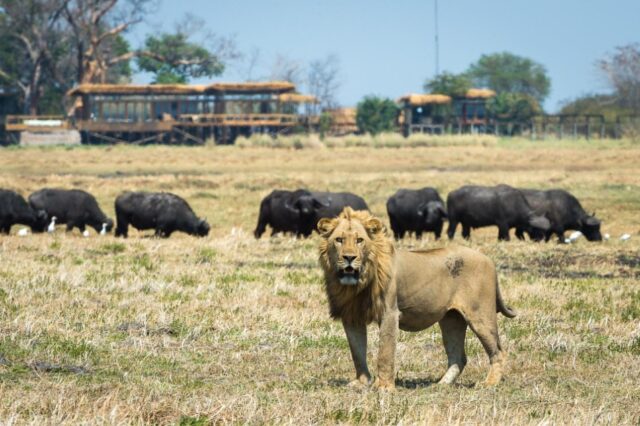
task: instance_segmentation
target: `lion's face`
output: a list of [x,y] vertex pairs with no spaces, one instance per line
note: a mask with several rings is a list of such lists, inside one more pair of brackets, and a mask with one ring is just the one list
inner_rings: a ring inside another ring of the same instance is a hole
[[366,271],[371,252],[372,238],[376,233],[382,231],[383,225],[378,219],[372,218],[364,223],[353,217],[341,217],[334,219],[323,219],[319,222],[318,227],[322,237],[325,238],[326,252],[330,266],[333,270],[340,284],[346,286],[355,286],[359,284]]

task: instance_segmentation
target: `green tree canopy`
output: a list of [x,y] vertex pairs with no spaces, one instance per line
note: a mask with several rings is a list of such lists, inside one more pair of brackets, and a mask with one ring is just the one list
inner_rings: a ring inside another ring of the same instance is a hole
[[478,61],[470,66],[467,72],[473,84],[478,87],[487,87],[494,90],[498,93],[506,92],[511,93],[522,93],[533,97],[540,103],[549,95],[551,83],[544,66],[530,59],[506,52],[487,55],[482,55]]
[[487,108],[488,112],[499,120],[518,121],[528,121],[535,115],[541,113],[541,107],[536,99],[529,95],[518,93],[512,93],[504,92],[498,94],[487,102]]
[[173,34],[164,33],[159,36],[148,36],[145,42],[145,46],[138,59],[138,66],[141,70],[155,74],[154,83],[187,83],[191,78],[210,77],[221,74],[224,69],[224,65],[217,57],[204,47],[195,43],[189,42],[187,34],[179,33]]
[[424,86],[424,90],[429,93],[434,93],[448,95],[452,97],[461,97],[465,95],[468,90],[472,87],[472,83],[469,77],[465,74],[455,74],[445,71],[430,80],[427,80]]
[[382,132],[394,130],[395,122],[398,112],[398,106],[390,99],[373,96],[366,96],[357,106],[356,122],[360,131],[374,135]]

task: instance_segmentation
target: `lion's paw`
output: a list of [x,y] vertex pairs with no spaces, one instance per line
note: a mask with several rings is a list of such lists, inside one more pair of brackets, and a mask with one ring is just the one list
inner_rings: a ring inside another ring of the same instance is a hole
[[383,380],[379,378],[376,378],[375,382],[373,384],[373,388],[383,391],[388,392],[394,392],[395,390],[395,384],[393,380],[391,381]]
[[360,376],[362,377],[353,380],[347,384],[348,387],[357,388],[365,388],[370,386],[371,384],[371,379],[365,376]]

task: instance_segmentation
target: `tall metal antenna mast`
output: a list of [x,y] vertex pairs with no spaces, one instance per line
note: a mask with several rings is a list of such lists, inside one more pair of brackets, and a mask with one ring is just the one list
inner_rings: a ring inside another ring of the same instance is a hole
[[439,39],[438,16],[438,0],[434,0],[435,12],[434,17],[435,15],[435,76],[437,77],[439,74]]

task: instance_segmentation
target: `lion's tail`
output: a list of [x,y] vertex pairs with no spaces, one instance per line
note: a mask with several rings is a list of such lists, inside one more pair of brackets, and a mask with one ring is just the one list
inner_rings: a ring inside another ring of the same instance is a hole
[[506,305],[501,295],[498,279],[497,272],[495,278],[496,288],[496,306],[497,310],[496,311],[501,313],[509,318],[513,318],[518,314],[512,309]]

